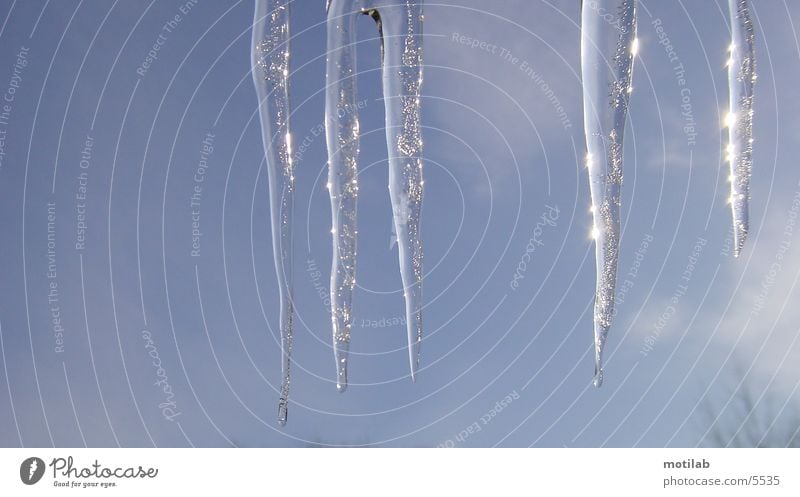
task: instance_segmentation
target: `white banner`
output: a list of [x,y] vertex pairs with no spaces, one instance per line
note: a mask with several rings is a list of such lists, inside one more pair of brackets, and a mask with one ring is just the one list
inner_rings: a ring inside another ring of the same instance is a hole
[[51,495],[107,495],[111,496],[184,494],[192,491],[211,496],[220,491],[231,495],[312,495],[314,491],[330,495],[459,495],[532,495],[538,491],[547,491],[549,495],[564,495],[584,492],[596,495],[653,495],[735,495],[767,496],[800,495],[800,451],[785,449],[479,449],[450,450],[418,449],[39,449],[0,449],[0,496]]

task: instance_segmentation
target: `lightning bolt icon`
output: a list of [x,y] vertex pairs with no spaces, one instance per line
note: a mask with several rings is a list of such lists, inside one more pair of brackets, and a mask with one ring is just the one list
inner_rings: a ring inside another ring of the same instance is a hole
[[29,469],[29,475],[28,479],[31,481],[35,472],[38,468],[38,464],[36,460],[34,460],[36,459],[32,460]]

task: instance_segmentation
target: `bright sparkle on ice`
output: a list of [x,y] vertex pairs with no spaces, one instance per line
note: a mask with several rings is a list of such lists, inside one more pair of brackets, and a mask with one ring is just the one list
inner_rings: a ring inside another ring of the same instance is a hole
[[750,180],[752,172],[752,152],[753,92],[756,79],[755,42],[754,28],[747,0],[728,0],[732,31],[732,42],[729,48],[728,78],[730,113],[726,116],[725,124],[728,129],[729,151],[727,159],[730,164],[731,188],[730,202],[734,229],[734,256],[739,255],[746,240],[749,228],[749,212]]
[[[591,2],[583,2],[581,32],[581,66],[582,72],[585,132],[588,153],[586,163],[590,179],[593,221],[592,237],[595,241],[596,289],[594,312],[595,374],[593,383],[599,387],[603,381],[602,354],[613,316],[620,230],[620,194],[623,176],[623,137],[631,88],[633,60],[639,48],[636,32],[635,0],[598,0]],[[610,15],[615,17],[613,23],[606,18]]]
[[294,182],[294,167],[292,163],[291,140],[289,121],[289,34],[290,0],[256,0],[253,27],[251,56],[253,68],[253,78],[259,101],[259,112],[268,176],[274,261],[277,275],[280,300],[280,324],[282,367],[282,378],[278,411],[278,422],[284,426],[288,416],[288,403],[293,332],[292,271],[292,252],[291,231]]
[[337,388],[342,392],[347,386],[347,367],[352,326],[352,295],[354,289],[357,251],[356,208],[358,191],[357,180],[357,165],[359,149],[359,126],[356,95],[356,40],[355,19],[358,14],[369,14],[376,22],[381,35],[383,86],[386,120],[386,136],[389,155],[389,187],[392,206],[394,231],[398,245],[401,276],[404,289],[410,368],[413,379],[417,371],[422,333],[422,245],[419,231],[422,196],[422,145],[420,119],[420,88],[422,80],[422,1],[404,0],[329,0],[327,25],[326,132],[329,162],[329,188],[332,214],[333,252],[331,278],[331,298],[334,354],[337,370]]

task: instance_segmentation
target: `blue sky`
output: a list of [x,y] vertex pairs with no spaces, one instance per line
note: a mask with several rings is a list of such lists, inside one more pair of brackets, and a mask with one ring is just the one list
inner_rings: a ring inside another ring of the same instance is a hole
[[[729,37],[726,1],[639,2],[639,40],[627,133],[618,311],[608,340],[604,387],[592,388],[593,245],[581,123],[578,1],[430,2],[425,6],[424,86],[425,195],[422,226],[425,249],[425,336],[418,382],[409,378],[397,249],[392,247],[377,31],[369,18],[359,19],[359,94],[363,100],[359,192],[359,262],[348,391],[336,393],[326,296],[330,267],[330,217],[324,135],[325,15],[322,1],[295,2],[292,24],[292,121],[297,169],[294,266],[297,319],[289,425],[282,429],[276,422],[279,380],[278,306],[270,239],[266,177],[250,63],[251,1],[199,2],[24,1],[0,3],[0,92],[13,92],[0,169],[0,316],[3,367],[0,371],[0,446],[226,446],[382,445],[393,446],[691,446],[711,443],[708,434],[721,427],[725,444],[741,425],[758,418],[773,437],[796,429],[800,315],[796,303],[800,240],[792,229],[800,183],[793,147],[798,138],[800,50],[795,30],[800,8],[787,2],[753,1],[758,57],[750,238],[740,259],[732,258],[723,122],[727,99],[725,60]],[[202,154],[206,161],[199,199],[199,255],[193,256],[192,198]],[[751,416],[737,408],[744,393],[758,400]],[[85,205],[85,246],[75,246]],[[527,249],[531,263],[519,269]],[[146,62],[155,43],[156,59]]]

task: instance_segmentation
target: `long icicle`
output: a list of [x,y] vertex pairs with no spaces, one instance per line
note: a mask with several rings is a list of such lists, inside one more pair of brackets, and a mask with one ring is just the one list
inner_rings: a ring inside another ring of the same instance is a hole
[[732,41],[729,48],[728,75],[730,110],[724,121],[728,128],[729,140],[726,151],[726,159],[730,165],[731,195],[729,201],[731,205],[734,234],[734,256],[738,257],[746,240],[749,228],[749,209],[750,181],[752,170],[752,156],[753,92],[756,79],[755,66],[755,34],[747,0],[729,0]]
[[412,379],[416,379],[422,336],[422,288],[423,252],[420,231],[420,222],[424,183],[423,178],[421,122],[420,113],[420,90],[422,82],[422,7],[418,3],[407,1],[403,4],[394,0],[375,2],[392,6],[378,7],[378,24],[381,31],[383,52],[382,69],[385,111],[387,149],[389,154],[389,186],[402,282],[404,288],[409,364]]
[[359,125],[356,100],[356,75],[355,16],[352,10],[356,5],[352,2],[334,0],[328,4],[327,37],[328,51],[326,81],[326,115],[325,122],[329,169],[328,188],[331,201],[333,252],[331,278],[331,306],[333,333],[333,345],[337,374],[337,388],[343,392],[347,386],[347,367],[352,321],[352,295],[355,283],[357,227],[356,223],[357,177],[357,164],[359,148]]
[[592,236],[595,242],[596,290],[594,310],[595,386],[601,386],[603,379],[602,353],[613,316],[620,230],[620,199],[623,176],[623,137],[631,88],[633,60],[637,50],[635,0],[598,0],[582,3],[581,36],[581,67],[582,73],[585,135],[588,153],[586,160],[590,181],[593,221]]
[[376,20],[381,36],[383,85],[386,121],[386,136],[389,155],[389,186],[405,301],[410,369],[412,378],[416,378],[422,333],[422,266],[423,254],[419,228],[423,186],[421,153],[422,147],[420,120],[420,89],[422,78],[422,8],[420,2],[389,0],[330,0],[328,4],[328,44],[326,114],[326,132],[329,157],[329,173],[328,188],[331,196],[333,253],[331,280],[333,343],[337,372],[337,387],[341,392],[347,387],[347,363],[352,324],[352,295],[355,284],[357,228],[356,224],[357,178],[357,164],[359,149],[359,126],[356,102],[356,80],[355,19],[357,14],[368,14]]
[[278,413],[278,421],[282,426],[287,422],[293,328],[292,271],[292,215],[294,184],[290,129],[289,76],[290,0],[256,0],[253,29],[252,48],[253,79],[259,100],[259,111],[263,143],[268,173],[273,251],[280,298],[280,323],[282,366],[282,375]]

